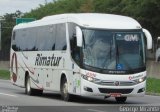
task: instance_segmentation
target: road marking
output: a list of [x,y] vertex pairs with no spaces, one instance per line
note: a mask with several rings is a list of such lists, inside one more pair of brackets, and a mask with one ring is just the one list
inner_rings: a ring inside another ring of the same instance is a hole
[[15,95],[3,93],[0,93],[0,95],[3,95],[13,97],[18,97]]
[[104,111],[92,109],[87,109],[88,111],[97,112],[106,112],[108,111]]

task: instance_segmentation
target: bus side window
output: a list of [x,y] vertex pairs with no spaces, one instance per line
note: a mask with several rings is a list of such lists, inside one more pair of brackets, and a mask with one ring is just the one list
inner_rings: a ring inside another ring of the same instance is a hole
[[16,37],[16,33],[17,32],[13,31],[12,40],[11,39],[12,43],[11,42],[12,46],[12,49],[16,51],[18,51],[18,47],[16,45],[16,39],[15,41]]
[[77,47],[76,38],[76,24],[70,23],[68,23],[68,27],[69,33],[70,43],[71,55],[74,61],[79,65],[80,63],[80,49],[81,48]]
[[15,36],[16,32],[14,31],[12,36],[12,40],[15,40]]
[[63,22],[62,24],[57,24],[56,27],[56,39],[55,50],[66,50],[67,48],[66,35],[66,26]]

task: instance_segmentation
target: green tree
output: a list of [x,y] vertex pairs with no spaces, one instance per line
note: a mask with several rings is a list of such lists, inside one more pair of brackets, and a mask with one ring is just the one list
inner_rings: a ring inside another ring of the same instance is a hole
[[[29,12],[23,15],[20,11],[16,11],[15,13],[9,14],[5,14],[4,16],[5,20],[3,24],[1,25],[4,27],[13,27],[15,24],[15,19],[13,18],[20,17],[33,18],[40,19],[46,16],[58,14],[67,13],[78,13],[85,12],[108,13],[129,16],[135,19],[145,28],[149,30],[154,38],[154,41],[159,35],[160,37],[160,0],[53,0],[53,2],[49,3],[44,4],[46,5],[39,5],[39,7],[35,9],[33,9]],[[3,38],[2,39],[3,43],[2,47],[7,50],[9,47],[5,48],[6,44],[10,43],[11,32],[11,28],[9,29],[3,29],[2,34]]]
[[1,56],[1,57],[3,60],[7,60],[9,59],[9,55],[11,40],[12,30],[15,25],[15,20],[17,17],[21,17],[22,15],[23,14],[19,11],[15,11],[17,12],[9,14],[8,13],[3,16],[4,21],[3,19],[2,24],[2,31],[1,29],[2,33],[2,48],[0,52]]

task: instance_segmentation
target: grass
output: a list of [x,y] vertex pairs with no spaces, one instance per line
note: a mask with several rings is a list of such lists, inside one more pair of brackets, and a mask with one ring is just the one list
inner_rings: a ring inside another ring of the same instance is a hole
[[[160,95],[160,79],[152,78],[147,78],[147,83],[146,92],[150,94],[155,94],[155,93],[159,95]],[[8,79],[9,81],[10,77],[10,72],[6,70],[0,70],[0,79],[3,79],[7,80]]]
[[10,78],[10,72],[7,70],[0,70],[0,79],[2,79],[9,80]]
[[147,88],[146,92],[149,93],[158,93],[156,94],[160,95],[160,79],[152,78],[148,78],[147,81],[147,86],[146,90]]

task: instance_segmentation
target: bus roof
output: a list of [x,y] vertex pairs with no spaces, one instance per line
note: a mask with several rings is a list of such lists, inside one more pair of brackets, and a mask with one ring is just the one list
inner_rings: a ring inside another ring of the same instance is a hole
[[135,20],[132,18],[125,16],[109,14],[91,13],[76,13],[74,14],[63,14],[48,16],[36,21],[31,22],[27,23],[22,23],[14,27],[14,30],[19,29],[27,28],[32,27],[42,26],[52,24],[62,23],[71,22],[75,23],[83,27],[92,28],[109,29],[141,29],[141,25]]

